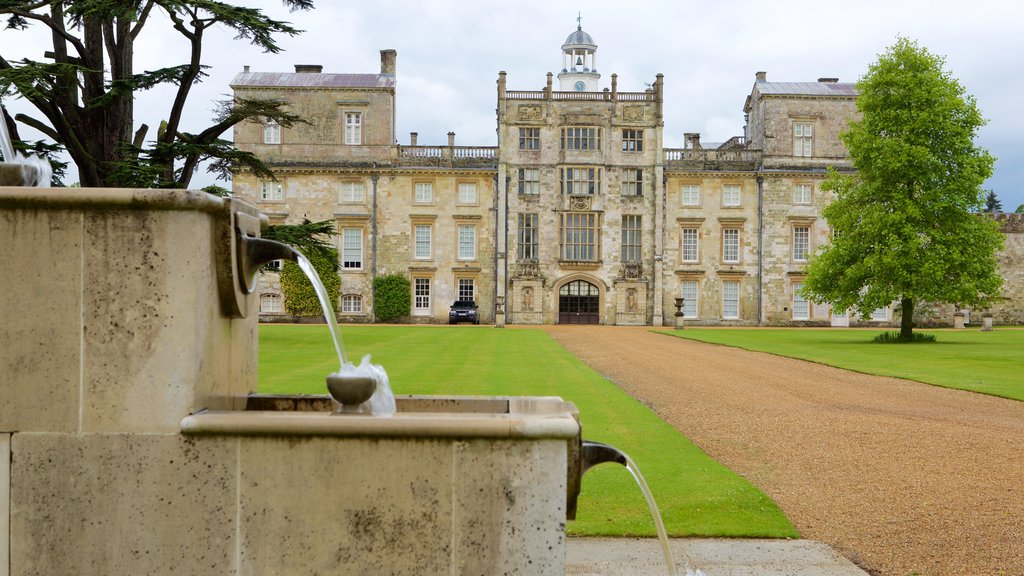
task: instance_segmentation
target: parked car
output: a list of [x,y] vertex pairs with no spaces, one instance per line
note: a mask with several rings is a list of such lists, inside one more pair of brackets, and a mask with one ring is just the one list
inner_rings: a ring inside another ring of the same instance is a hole
[[479,318],[478,307],[475,301],[467,300],[460,300],[454,302],[450,310],[449,317],[449,324],[456,324],[460,322],[471,322],[474,324],[480,324]]

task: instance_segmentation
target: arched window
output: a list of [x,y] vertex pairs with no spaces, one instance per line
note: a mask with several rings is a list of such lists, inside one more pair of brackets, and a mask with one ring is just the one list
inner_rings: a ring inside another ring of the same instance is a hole
[[361,295],[355,294],[342,295],[342,313],[354,314],[357,313],[362,313],[362,299]]
[[260,304],[260,312],[265,313],[283,313],[283,300],[281,296],[277,294],[269,293],[261,295]]

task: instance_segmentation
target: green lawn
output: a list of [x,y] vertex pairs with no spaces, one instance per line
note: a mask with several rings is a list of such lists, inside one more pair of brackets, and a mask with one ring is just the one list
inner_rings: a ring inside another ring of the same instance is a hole
[[937,336],[937,343],[877,344],[870,341],[880,331],[855,329],[776,329],[768,328],[746,329],[689,328],[682,331],[665,331],[669,335],[812,361],[864,373],[899,377],[945,387],[973,391],[1018,400],[1024,400],[1024,328],[998,328],[990,333],[973,330],[919,330]]
[[[676,536],[797,537],[796,531],[774,503],[743,478],[714,461],[656,415],[576,359],[543,332],[532,330],[499,330],[489,327],[413,327],[343,326],[345,349],[356,362],[364,353],[372,353],[374,362],[384,366],[397,394],[476,395],[557,395],[575,403],[581,412],[585,438],[612,444],[629,454],[641,468],[659,504],[669,533]],[[324,376],[338,367],[325,325],[264,325],[260,327],[260,391],[270,393],[325,393]],[[585,474],[576,522],[568,522],[571,535],[654,535],[654,528],[644,500],[627,471],[620,466],[603,465]]]

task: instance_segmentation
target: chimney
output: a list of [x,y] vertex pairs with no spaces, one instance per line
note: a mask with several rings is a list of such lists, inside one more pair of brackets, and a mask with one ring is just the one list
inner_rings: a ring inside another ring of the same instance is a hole
[[321,73],[324,66],[320,65],[296,64],[294,67],[296,73]]
[[701,149],[700,138],[700,133],[684,133],[684,142],[685,140],[684,148],[693,149],[697,150]]
[[765,82],[766,80],[766,72],[764,71],[760,71],[756,72],[756,81],[759,82]]
[[243,73],[249,73],[250,71],[250,66],[248,65],[244,65],[243,68]]
[[840,80],[837,78],[818,78],[818,82],[821,83],[836,83]]
[[380,73],[394,75],[396,74],[396,63],[397,51],[393,49],[380,50],[381,60],[381,64]]
[[450,132],[447,134],[448,138],[448,146],[450,147],[454,147],[455,145],[455,134],[454,132]]
[[416,132],[410,132],[410,145],[413,146],[417,146],[418,137],[418,133]]

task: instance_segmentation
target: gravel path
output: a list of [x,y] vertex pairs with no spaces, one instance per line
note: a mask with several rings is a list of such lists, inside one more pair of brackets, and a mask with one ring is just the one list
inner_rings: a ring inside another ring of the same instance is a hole
[[674,338],[650,332],[650,328],[553,326],[544,329],[577,357],[656,410],[658,414],[718,460],[749,479],[779,504],[803,537],[826,542],[871,573],[881,575],[1024,575],[1024,403],[942,388],[897,379],[864,375],[806,362]]

